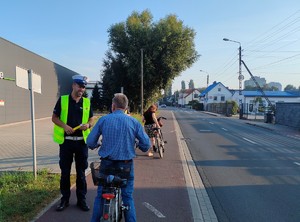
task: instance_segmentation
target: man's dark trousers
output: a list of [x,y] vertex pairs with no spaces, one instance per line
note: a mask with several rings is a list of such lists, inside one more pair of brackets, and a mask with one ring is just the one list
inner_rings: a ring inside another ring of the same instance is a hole
[[76,178],[76,193],[78,202],[86,200],[87,187],[85,173],[86,168],[87,170],[88,164],[87,160],[88,158],[88,150],[87,146],[83,140],[75,141],[69,140],[65,140],[63,144],[60,145],[60,150],[59,154],[60,158],[59,164],[61,169],[61,173],[60,188],[62,196],[62,200],[68,201],[71,193],[70,188],[70,176],[73,159],[75,156],[75,164],[77,177]]

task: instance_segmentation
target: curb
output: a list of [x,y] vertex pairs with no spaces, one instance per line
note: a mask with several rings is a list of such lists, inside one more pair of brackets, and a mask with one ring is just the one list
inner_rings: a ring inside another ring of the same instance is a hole
[[263,126],[258,124],[247,122],[246,123],[246,124],[251,125],[253,126],[262,128],[267,129],[271,131],[275,131],[275,130],[268,127]]

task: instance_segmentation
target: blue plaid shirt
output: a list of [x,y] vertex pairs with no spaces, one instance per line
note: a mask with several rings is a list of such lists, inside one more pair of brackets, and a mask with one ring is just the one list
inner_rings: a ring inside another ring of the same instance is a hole
[[101,147],[98,152],[99,156],[103,158],[107,157],[113,160],[129,160],[135,157],[135,139],[138,139],[139,143],[139,149],[145,152],[149,149],[151,145],[150,140],[139,121],[132,117],[127,115],[121,110],[117,110],[112,113],[102,117],[99,119],[93,128],[87,139],[87,143],[88,147],[92,148],[96,147],[100,137],[102,134],[102,143]]

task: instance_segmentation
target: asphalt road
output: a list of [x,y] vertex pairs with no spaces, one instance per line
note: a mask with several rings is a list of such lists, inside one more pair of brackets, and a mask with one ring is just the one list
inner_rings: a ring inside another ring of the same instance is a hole
[[203,113],[185,110],[178,110],[174,112],[188,146],[197,169],[201,176],[219,221],[268,222],[287,222],[300,221],[300,142],[299,138],[292,138],[277,132],[247,124],[243,121],[231,118],[211,116]]

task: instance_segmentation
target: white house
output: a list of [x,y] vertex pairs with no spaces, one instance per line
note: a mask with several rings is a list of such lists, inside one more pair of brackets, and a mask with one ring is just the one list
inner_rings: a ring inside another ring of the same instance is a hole
[[187,90],[182,90],[179,94],[178,101],[178,105],[183,107],[184,106],[188,104],[193,100],[198,100],[200,92],[198,89],[185,89]]
[[204,104],[204,108],[206,111],[207,104],[214,103],[224,103],[228,100],[232,100],[232,92],[220,82],[218,82],[214,81],[213,84],[212,84],[205,89],[200,95],[199,98],[199,102]]

